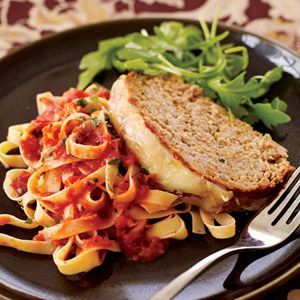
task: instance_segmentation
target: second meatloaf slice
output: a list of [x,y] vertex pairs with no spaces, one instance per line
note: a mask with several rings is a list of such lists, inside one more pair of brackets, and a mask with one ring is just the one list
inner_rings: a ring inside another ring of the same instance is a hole
[[[227,111],[204,96],[199,87],[186,85],[180,78],[173,76],[149,76],[130,73],[121,77],[113,84],[110,103],[113,124],[139,159],[142,165],[151,173],[156,173],[157,179],[167,190],[176,190],[180,192],[194,194],[204,198],[209,194],[217,194],[226,202],[232,197],[232,193],[247,198],[259,195],[265,195],[282,182],[287,174],[293,170],[288,160],[287,150],[275,142],[268,134],[264,135],[252,129],[250,125],[235,118],[231,119]],[[201,185],[200,192],[195,192],[188,186],[193,177],[199,179],[193,183]],[[171,162],[178,163],[178,169],[169,166]],[[147,144],[144,139],[152,139],[153,143]],[[159,152],[164,159],[158,157]]]

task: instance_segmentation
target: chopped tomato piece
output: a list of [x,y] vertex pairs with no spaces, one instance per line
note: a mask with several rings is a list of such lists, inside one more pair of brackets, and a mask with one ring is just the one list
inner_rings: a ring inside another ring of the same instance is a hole
[[103,87],[101,87],[101,89],[97,92],[97,96],[100,97],[102,97],[108,100],[109,100],[110,96],[110,94],[109,90]]
[[122,215],[116,219],[115,223],[117,239],[123,251],[128,258],[135,261],[153,261],[155,260],[166,252],[169,242],[170,241],[166,239],[162,240],[157,238],[149,238],[146,234],[146,225],[136,230],[135,225],[135,221],[128,217]]
[[73,88],[70,89],[64,93],[63,97],[66,99],[66,102],[70,102],[75,99],[87,97],[89,96],[89,94],[81,90]]
[[31,174],[25,171],[24,170],[11,184],[11,186],[20,196],[27,192],[27,184],[28,180],[31,175]]

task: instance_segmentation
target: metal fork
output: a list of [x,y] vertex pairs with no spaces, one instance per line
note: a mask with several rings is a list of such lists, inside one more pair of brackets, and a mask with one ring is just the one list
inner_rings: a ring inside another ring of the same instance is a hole
[[[204,270],[217,260],[222,257],[238,252],[248,250],[265,249],[275,246],[284,241],[297,229],[300,224],[300,208],[298,212],[295,211],[298,207],[300,203],[300,194],[292,202],[292,198],[297,192],[300,185],[300,178],[297,178],[300,172],[300,167],[298,167],[274,201],[273,201],[254,216],[250,222],[243,230],[239,239],[235,244],[221,250],[210,255],[197,263],[172,281],[149,300],[168,300],[174,297]],[[293,216],[292,221],[290,216]]]

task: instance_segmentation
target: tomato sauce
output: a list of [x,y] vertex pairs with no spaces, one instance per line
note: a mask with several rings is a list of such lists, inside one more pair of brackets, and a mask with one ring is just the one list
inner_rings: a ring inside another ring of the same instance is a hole
[[41,143],[45,148],[50,147],[55,145],[59,142],[59,138],[60,126],[56,126],[53,124],[48,124],[50,125],[46,126],[42,129],[43,135],[42,140],[41,138]]
[[76,164],[70,164],[63,167],[62,176],[62,181],[65,187],[67,187],[73,184],[74,183],[79,179],[83,178],[84,176],[80,170],[74,165]]
[[97,146],[103,144],[104,140],[103,134],[103,130],[101,128],[97,127],[92,128],[91,130],[86,128],[86,124],[83,124],[75,128],[73,132],[77,134],[77,137],[76,142],[83,145],[88,145]]
[[149,238],[146,234],[146,225],[136,231],[135,228],[136,222],[130,218],[126,216],[122,215],[116,219],[115,223],[116,231],[116,235],[117,239],[121,246],[122,250],[129,259],[136,261],[146,262],[155,260],[166,252],[170,240],[163,240],[156,238]]
[[75,99],[84,98],[89,96],[89,94],[88,93],[78,89],[72,88],[71,88],[63,94],[63,97],[66,102],[70,102],[74,100]]
[[105,99],[109,100],[110,96],[110,94],[109,90],[103,87],[101,87],[99,91],[98,91],[96,95],[99,97],[105,98]]
[[82,246],[83,250],[84,248],[101,247],[106,248],[110,247],[111,243],[111,242],[108,237],[105,237],[97,235],[88,239],[83,240],[83,244]]
[[31,175],[31,174],[25,171],[24,171],[11,183],[11,187],[21,196],[23,194],[27,192],[27,184],[28,180]]
[[22,150],[25,157],[31,161],[34,162],[39,160],[41,155],[42,150],[42,146],[41,141],[43,134],[42,129],[50,123],[47,121],[38,121],[34,120],[33,122],[32,120],[30,127],[26,130],[30,130],[28,136],[25,138],[21,138],[20,142],[20,146]]
[[128,168],[130,166],[135,165],[139,165],[138,160],[135,155],[129,149],[125,148],[125,145],[123,145],[122,150],[122,154],[121,158],[124,165],[124,166]]
[[42,101],[42,102],[46,107],[43,113],[36,118],[37,123],[38,122],[49,121],[56,121],[60,119],[60,117],[63,107],[61,104],[54,100],[45,98]]
[[20,146],[22,149],[25,156],[26,157],[31,161],[38,161],[40,158],[42,148],[40,144],[39,143],[39,139],[38,139],[34,137],[30,137],[25,140],[21,140],[20,142]]

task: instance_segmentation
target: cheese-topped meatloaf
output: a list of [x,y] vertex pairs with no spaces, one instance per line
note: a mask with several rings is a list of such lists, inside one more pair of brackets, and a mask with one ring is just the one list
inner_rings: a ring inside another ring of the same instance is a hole
[[264,135],[252,129],[250,125],[236,118],[232,119],[227,111],[204,95],[199,87],[187,85],[177,76],[149,76],[132,73],[120,77],[113,85],[111,93],[110,105],[111,119],[118,132],[136,155],[143,167],[156,176],[156,180],[167,190],[196,195],[203,199],[203,206],[212,212],[232,198],[248,199],[266,196],[273,189],[284,180],[287,174],[294,170],[288,160],[287,150],[275,142],[268,134]]

